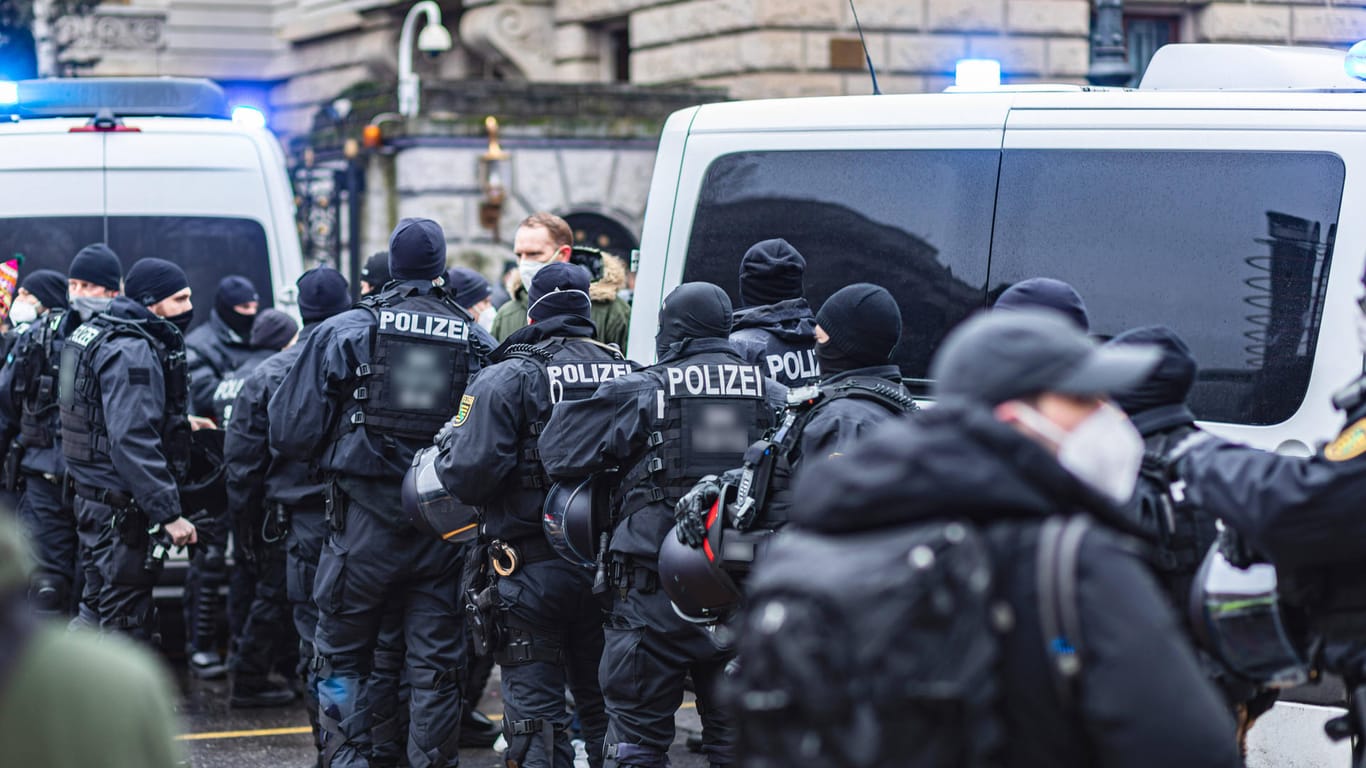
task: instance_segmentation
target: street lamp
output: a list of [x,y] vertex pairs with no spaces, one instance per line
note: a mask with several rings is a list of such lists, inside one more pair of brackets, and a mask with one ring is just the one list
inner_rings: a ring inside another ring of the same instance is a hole
[[415,4],[407,14],[402,27],[399,44],[398,100],[400,114],[408,118],[415,117],[419,113],[420,95],[420,78],[413,72],[412,61],[413,37],[419,16],[426,16],[425,24],[417,38],[417,48],[425,54],[434,57],[452,48],[452,38],[450,33],[442,24],[441,8],[432,0],[424,0]]
[[493,241],[500,242],[499,223],[506,196],[505,168],[510,155],[501,147],[499,139],[499,125],[496,117],[488,116],[485,121],[485,127],[488,137],[487,151],[479,157],[479,182],[485,198],[480,203],[479,217],[481,226],[491,232]]

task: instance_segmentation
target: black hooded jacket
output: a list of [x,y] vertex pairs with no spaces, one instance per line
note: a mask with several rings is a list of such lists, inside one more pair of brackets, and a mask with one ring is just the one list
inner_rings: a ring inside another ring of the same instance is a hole
[[1079,554],[1077,579],[1082,661],[1076,712],[1066,711],[1054,687],[1040,627],[1036,564],[1038,529],[1047,516],[1088,513],[1101,522],[1124,527],[1123,519],[1097,495],[1060,466],[1051,455],[979,406],[942,402],[933,409],[880,425],[840,462],[816,462],[798,472],[792,524],[830,536],[951,518],[971,520],[990,533],[999,594],[1013,609],[1015,623],[1002,639],[1001,710],[1008,746],[1004,764],[1013,767],[1103,766],[1117,768],[1240,766],[1232,721],[1215,690],[1207,683],[1163,595],[1130,539],[1102,524],[1085,536]]
[[214,415],[213,398],[215,390],[223,377],[243,364],[251,350],[249,343],[229,327],[215,309],[210,312],[208,321],[188,333],[185,338],[191,404],[191,412],[199,416],[210,417]]
[[815,352],[815,317],[805,298],[795,298],[769,305],[747,308],[735,312],[730,342],[740,356],[750,363],[763,366],[765,374],[787,386],[797,386],[812,383],[819,378],[820,371]]

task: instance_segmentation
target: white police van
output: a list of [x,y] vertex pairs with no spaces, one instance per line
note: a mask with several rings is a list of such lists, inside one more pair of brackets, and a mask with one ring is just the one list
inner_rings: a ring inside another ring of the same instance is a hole
[[902,305],[906,332],[894,356],[909,379],[924,381],[931,356],[947,331],[1019,279],[1054,276],[1076,285],[1091,312],[1093,333],[1108,336],[1139,325],[1164,323],[1185,337],[1203,367],[1191,401],[1198,416],[1231,437],[1264,447],[1304,453],[1335,434],[1341,423],[1329,396],[1363,370],[1352,323],[1366,248],[1366,221],[1349,213],[1366,200],[1366,83],[1345,74],[1343,52],[1246,46],[1172,45],[1158,51],[1139,90],[1107,90],[1067,86],[919,95],[818,98],[711,104],[674,113],[662,133],[642,237],[630,350],[635,359],[650,360],[659,300],[682,281],[705,280],[735,292],[739,259],[750,244],[769,237],[788,238],[809,260],[805,288],[813,306],[850,281],[870,281],[891,289]]
[[247,276],[257,288],[264,306],[294,304],[294,283],[303,269],[295,222],[293,196],[282,150],[258,112],[232,109],[220,87],[207,80],[172,78],[91,78],[0,82],[0,262],[22,254],[21,276],[41,267],[64,271],[79,248],[102,240],[121,256],[126,269],[140,257],[153,256],[174,261],[185,269],[195,295],[196,321],[207,319],[218,281],[229,273]]

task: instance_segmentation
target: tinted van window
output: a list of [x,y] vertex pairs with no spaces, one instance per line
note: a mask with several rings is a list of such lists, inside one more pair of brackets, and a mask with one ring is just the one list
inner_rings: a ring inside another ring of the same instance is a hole
[[[262,309],[272,304],[273,294],[265,232],[259,223],[248,219],[205,217],[107,217],[107,242],[123,261],[125,273],[139,257],[153,256],[175,262],[186,271],[193,293],[196,325],[208,319],[218,282],[230,273],[245,276],[257,287]],[[84,246],[105,239],[106,218],[80,217],[0,218],[0,258],[7,259],[21,255],[20,279],[36,269],[54,269],[65,274],[72,258]]]
[[1092,333],[1108,336],[1141,325],[1167,324],[1187,341],[1202,369],[1190,402],[1200,419],[1259,425],[1281,423],[1296,412],[1305,394],[1313,364],[1344,179],[1344,165],[1336,155],[1317,153],[1010,150],[1004,153],[990,273],[991,297],[1021,279],[1038,276],[1055,277],[1072,283],[1083,296],[1091,316]]
[[814,310],[833,292],[855,281],[882,284],[895,295],[903,311],[903,337],[893,357],[907,377],[924,378],[932,352],[947,330],[984,303],[986,268],[1000,152],[965,150],[840,151],[750,151],[720,157],[709,167],[701,188],[687,252],[683,280],[712,282],[727,290],[738,309],[738,261],[752,243],[780,236],[794,245],[806,258],[805,293]]

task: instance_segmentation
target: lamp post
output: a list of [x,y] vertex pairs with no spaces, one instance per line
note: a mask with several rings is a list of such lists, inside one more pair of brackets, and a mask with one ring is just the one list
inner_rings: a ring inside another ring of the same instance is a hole
[[488,116],[485,121],[485,127],[488,137],[487,151],[479,157],[479,181],[484,197],[480,204],[479,217],[481,226],[485,229],[489,230],[495,243],[500,242],[499,223],[506,194],[505,167],[510,155],[501,147],[499,139],[499,125],[496,117]]
[[442,24],[441,8],[432,0],[423,0],[414,5],[405,17],[400,36],[399,45],[398,100],[400,114],[407,118],[416,117],[420,107],[420,77],[413,71],[412,56],[414,44],[413,38],[419,17],[425,17],[425,25],[417,36],[416,45],[424,54],[435,56],[452,48],[452,35]]
[[1126,85],[1133,76],[1133,69],[1126,56],[1123,20],[1123,0],[1096,0],[1091,43],[1091,61],[1087,79],[1092,85],[1118,87]]

